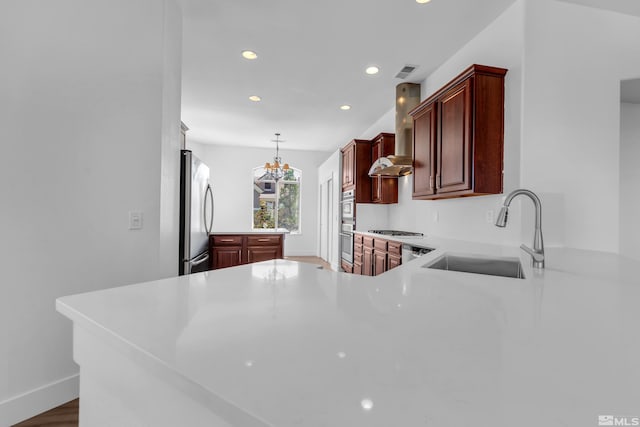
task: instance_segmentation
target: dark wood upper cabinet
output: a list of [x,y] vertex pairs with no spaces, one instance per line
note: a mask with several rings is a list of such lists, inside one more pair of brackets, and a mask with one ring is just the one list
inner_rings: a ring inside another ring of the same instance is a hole
[[[398,178],[371,177],[372,191],[372,203],[390,204],[398,202]],[[372,163],[379,158],[395,154],[395,135],[390,133],[381,133],[372,140]]]
[[507,69],[477,65],[474,64],[410,112],[414,121],[414,182],[413,199],[433,199],[492,194],[500,194],[503,190],[504,110],[504,79]]
[[371,180],[367,174],[372,163],[371,154],[371,141],[355,139],[342,148],[342,191],[354,190],[355,203],[371,203]]
[[353,188],[354,184],[354,181],[353,177],[354,173],[355,144],[351,143],[342,149],[342,190],[346,191]]
[[368,172],[374,161],[381,157],[394,154],[395,148],[395,135],[390,133],[381,133],[372,140],[353,140],[342,149],[342,191],[354,190],[355,203],[382,203],[386,204],[398,202],[398,183],[396,178],[369,177]]
[[435,149],[436,143],[437,113],[437,102],[431,102],[413,116],[413,130],[414,134],[413,145],[414,160],[413,161],[413,198],[420,198],[435,194]]

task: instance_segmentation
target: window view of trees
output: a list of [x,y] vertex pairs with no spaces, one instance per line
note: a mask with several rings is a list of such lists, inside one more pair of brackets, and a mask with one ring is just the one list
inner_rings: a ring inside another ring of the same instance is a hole
[[264,167],[256,167],[253,171],[253,229],[266,229],[296,233],[300,233],[300,191],[301,171],[291,167],[280,180],[275,181],[270,175],[264,173]]

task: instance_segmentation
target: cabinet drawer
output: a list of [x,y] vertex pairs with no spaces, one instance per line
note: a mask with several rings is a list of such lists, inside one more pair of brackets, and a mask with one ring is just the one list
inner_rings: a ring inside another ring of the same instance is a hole
[[363,245],[360,243],[354,243],[354,254],[359,254],[361,255],[363,251]]
[[265,236],[247,236],[247,246],[276,246],[280,244],[280,235],[267,235]]
[[372,237],[366,236],[365,238],[363,235],[362,239],[364,247],[369,248],[373,248],[374,246],[374,238]]
[[363,235],[356,233],[354,233],[354,243],[357,243],[362,244],[363,242]]
[[389,241],[387,250],[389,254],[390,255],[394,255],[401,256],[402,252],[402,244],[398,242],[395,242]]
[[379,239],[375,239],[374,246],[375,249],[379,251],[387,251],[387,243],[389,243],[385,240]]
[[217,246],[242,245],[243,235],[213,235],[213,246]]

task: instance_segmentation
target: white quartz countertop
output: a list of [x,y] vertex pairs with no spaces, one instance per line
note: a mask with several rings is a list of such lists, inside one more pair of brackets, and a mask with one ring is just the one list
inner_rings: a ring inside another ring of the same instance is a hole
[[[224,417],[235,426],[250,413],[257,426],[294,427],[389,427],[393,426],[488,427],[598,426],[598,415],[640,416],[640,263],[611,254],[567,249],[547,248],[547,269],[537,274],[530,269],[530,259],[515,248],[424,238],[422,243],[437,250],[375,278],[326,271],[309,264],[277,260],[59,298],[56,308],[80,326],[138,355],[137,359],[160,365],[167,372],[166,381],[185,378],[180,387],[186,393],[207,393],[232,405]],[[521,256],[527,279],[514,279],[427,269],[423,265],[447,252]]]

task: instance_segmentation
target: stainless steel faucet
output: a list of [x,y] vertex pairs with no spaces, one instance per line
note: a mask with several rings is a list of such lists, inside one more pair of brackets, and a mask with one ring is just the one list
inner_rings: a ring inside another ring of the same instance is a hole
[[544,247],[541,226],[541,203],[539,198],[532,191],[524,189],[517,189],[510,193],[507,197],[496,221],[495,225],[499,227],[505,227],[507,223],[509,206],[514,197],[521,195],[526,195],[533,201],[535,209],[535,227],[533,249],[530,248],[523,244],[519,247],[532,256],[532,265],[534,268],[543,269],[545,265]]

